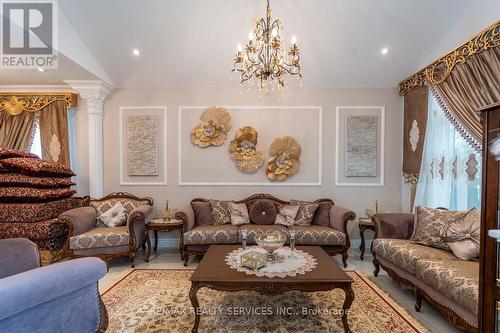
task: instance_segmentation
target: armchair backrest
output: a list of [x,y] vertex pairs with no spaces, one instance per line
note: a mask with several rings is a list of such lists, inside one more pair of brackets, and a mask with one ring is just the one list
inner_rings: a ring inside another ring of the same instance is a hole
[[95,208],[97,212],[97,217],[110,209],[119,202],[124,206],[128,214],[133,210],[138,207],[142,205],[153,205],[153,199],[148,197],[140,198],[126,192],[114,192],[100,199],[91,199],[90,206]]
[[40,267],[41,264],[39,252],[36,244],[29,240],[24,238],[13,238],[9,239],[0,239],[0,253],[2,253],[0,260],[0,279]]

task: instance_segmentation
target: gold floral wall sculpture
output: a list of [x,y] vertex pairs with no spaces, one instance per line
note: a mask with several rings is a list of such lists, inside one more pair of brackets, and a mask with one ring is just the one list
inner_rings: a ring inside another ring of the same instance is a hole
[[219,107],[210,107],[205,109],[200,118],[201,122],[192,130],[191,137],[193,143],[201,148],[205,148],[211,145],[220,146],[226,141],[227,134],[231,128],[231,116],[225,108]]
[[268,161],[266,171],[267,178],[273,181],[283,181],[289,176],[298,172],[300,164],[299,158],[301,153],[301,148],[298,142],[294,138],[287,136],[275,139],[271,145],[269,153],[272,157]]
[[256,149],[258,135],[257,131],[253,128],[249,126],[245,126],[237,131],[235,135],[235,139],[230,142],[229,147],[229,153],[234,162],[237,169],[244,173],[255,173],[264,163],[264,153],[262,149]]

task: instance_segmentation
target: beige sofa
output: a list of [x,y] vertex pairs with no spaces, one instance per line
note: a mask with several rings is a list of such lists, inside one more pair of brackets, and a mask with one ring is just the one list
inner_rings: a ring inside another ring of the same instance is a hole
[[414,288],[416,296],[415,310],[420,312],[422,296],[452,324],[469,332],[478,332],[479,262],[475,261],[460,261],[451,252],[413,243],[410,239],[413,232],[414,214],[405,214],[385,213],[374,215],[372,219],[375,225],[376,231],[372,245],[373,263],[375,267],[374,275],[377,276],[381,267],[394,279]]
[[[329,208],[327,226],[319,225],[286,227],[272,224],[268,225],[255,224],[254,222],[240,226],[235,226],[231,224],[219,225],[205,225],[199,226],[196,220],[194,211],[191,203],[180,208],[176,213],[176,217],[184,221],[184,230],[181,247],[181,255],[184,261],[184,266],[188,264],[189,255],[203,255],[211,244],[237,244],[241,242],[240,231],[245,228],[248,234],[247,243],[254,244],[254,236],[259,231],[277,230],[286,231],[290,229],[296,230],[296,245],[318,245],[331,255],[341,254],[344,266],[347,267],[348,250],[350,246],[349,236],[347,230],[347,223],[355,218],[354,212],[338,205],[334,205],[330,199],[319,199],[314,202],[329,204]],[[256,194],[248,198],[234,202],[246,204],[249,210],[257,201],[266,200],[277,206],[281,204],[289,204],[289,202],[278,199],[268,194]],[[208,200],[197,198],[191,202],[208,202]]]

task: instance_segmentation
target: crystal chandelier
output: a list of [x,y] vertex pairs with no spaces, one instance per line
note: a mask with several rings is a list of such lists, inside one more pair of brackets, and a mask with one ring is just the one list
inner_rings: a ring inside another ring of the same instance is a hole
[[300,64],[300,53],[296,43],[297,41],[296,37],[292,35],[290,48],[287,50],[284,42],[282,38],[283,25],[279,19],[272,20],[272,12],[269,4],[269,0],[267,0],[267,12],[266,17],[256,21],[256,26],[254,30],[249,32],[248,41],[243,49],[242,44],[238,44],[234,62],[233,72],[240,72],[240,85],[249,84],[253,85],[257,84],[260,90],[270,91],[275,89],[275,87],[284,88],[286,85],[286,75],[302,79]]

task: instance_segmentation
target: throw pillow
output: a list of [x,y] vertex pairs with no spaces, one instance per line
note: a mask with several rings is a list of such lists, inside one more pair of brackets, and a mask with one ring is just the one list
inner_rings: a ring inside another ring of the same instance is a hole
[[300,226],[310,226],[312,222],[313,217],[319,205],[318,203],[312,202],[294,200],[290,200],[290,205],[300,205],[297,215],[295,219],[295,225]]
[[0,173],[0,186],[19,187],[49,188],[60,187],[70,187],[76,184],[67,178],[40,177],[34,177],[21,174],[9,173]]
[[119,201],[110,209],[104,213],[99,216],[98,220],[108,227],[115,227],[124,226],[127,220],[126,213],[126,208]]
[[276,207],[272,201],[265,199],[261,199],[254,202],[250,208],[249,212],[251,221],[259,225],[269,225],[273,224],[276,218],[277,211]]
[[297,215],[300,205],[288,205],[282,204],[278,206],[278,210],[276,218],[274,224],[281,225],[288,227],[293,226],[295,223],[295,219]]
[[211,205],[209,201],[193,201],[192,200],[191,205],[193,209],[195,218],[195,225],[198,226],[212,225],[213,224],[212,219],[212,212]]
[[8,187],[6,188],[0,188],[0,202],[9,203],[19,203],[38,202],[42,202],[51,201],[59,199],[67,198],[73,195],[76,191],[74,190],[61,188],[47,189],[42,189],[22,187]]
[[315,225],[329,227],[330,225],[330,209],[333,203],[329,202],[320,202],[318,208],[317,208],[312,221],[312,225]]
[[40,158],[36,155],[28,152],[22,151],[6,148],[0,148],[0,159],[12,158],[16,157],[31,158],[38,159]]
[[210,200],[211,209],[213,225],[219,225],[230,224],[231,222],[231,218],[229,210],[229,201],[214,200]]
[[64,177],[70,177],[76,175],[69,168],[61,164],[48,161],[31,158],[8,158],[2,160],[3,167],[10,168],[19,172],[23,174],[37,176]]
[[229,208],[230,214],[231,224],[237,226],[250,223],[250,220],[248,211],[247,207],[245,203],[237,203],[229,202]]
[[471,260],[477,258],[480,252],[480,216],[479,212],[476,208],[472,208],[463,219],[449,223],[448,225],[443,225],[440,231],[440,235],[447,244],[458,259],[465,260]]
[[412,236],[411,240],[415,243],[428,246],[450,251],[451,250],[447,243],[440,237],[440,231],[443,226],[448,226],[448,224],[461,220],[466,216],[467,212],[461,211],[452,211],[441,209],[436,209],[419,206],[416,209],[415,223],[416,223],[413,236]]

